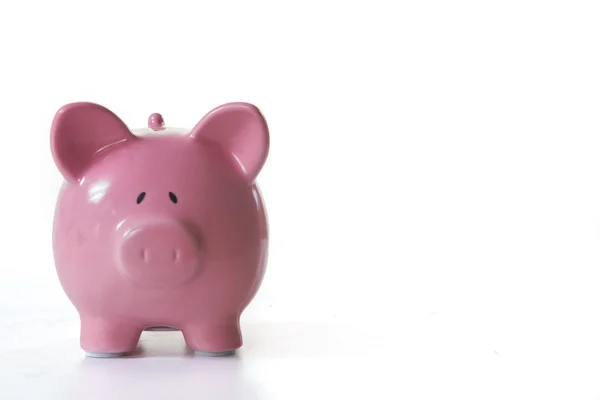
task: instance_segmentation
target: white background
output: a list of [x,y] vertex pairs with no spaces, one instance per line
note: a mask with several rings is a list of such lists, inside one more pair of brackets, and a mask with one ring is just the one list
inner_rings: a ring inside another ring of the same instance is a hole
[[[0,6],[0,113],[2,132],[0,151],[0,231],[3,257],[0,268],[0,399],[240,398],[267,399],[385,398],[404,399],[600,399],[600,9],[596,1],[350,1],[254,2],[93,1],[3,1]],[[168,126],[192,127],[213,106],[230,101],[250,101],[262,109],[271,129],[271,154],[258,180],[269,212],[271,237],[268,270],[263,286],[242,320],[245,344],[236,358],[215,360],[190,357],[179,333],[143,334],[144,353],[124,360],[86,360],[78,346],[78,317],[59,286],[52,259],[51,228],[55,198],[62,179],[49,156],[49,127],[57,108],[72,101],[93,101],[110,108],[132,128],[145,126],[149,113],[162,112]]]

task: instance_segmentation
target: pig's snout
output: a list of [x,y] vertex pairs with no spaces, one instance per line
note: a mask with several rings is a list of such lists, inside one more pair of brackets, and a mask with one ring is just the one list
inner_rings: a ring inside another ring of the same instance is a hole
[[200,245],[194,235],[184,226],[176,221],[167,220],[140,224],[121,230],[120,241],[117,245],[119,263],[123,271],[133,280],[144,286],[158,287],[171,286],[185,281],[195,274],[199,266],[199,259]]
[[194,262],[197,249],[196,244],[191,236],[180,226],[174,223],[163,223],[136,229],[129,232],[123,241],[122,258],[122,263],[141,266],[144,265],[155,268],[166,267],[170,265],[174,267],[178,265]]

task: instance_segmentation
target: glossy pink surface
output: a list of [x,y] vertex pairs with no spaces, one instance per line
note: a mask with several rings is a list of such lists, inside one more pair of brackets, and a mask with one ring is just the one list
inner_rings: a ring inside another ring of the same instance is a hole
[[135,136],[119,118],[104,107],[90,103],[73,103],[60,109],[53,122],[51,133],[51,149],[56,165],[66,180],[57,200],[53,235],[54,257],[61,285],[81,316],[81,347],[89,353],[118,354],[134,351],[142,330],[156,326],[169,326],[182,330],[186,342],[192,349],[204,352],[234,351],[243,344],[238,319],[258,290],[265,272],[268,246],[267,217],[255,180],[266,160],[269,148],[269,136],[266,122],[258,109],[248,103],[229,103],[213,109],[186,135],[163,134],[146,137]]
[[148,127],[152,129],[153,130],[163,130],[164,128],[164,120],[161,114],[157,113],[154,113],[149,116],[148,123]]

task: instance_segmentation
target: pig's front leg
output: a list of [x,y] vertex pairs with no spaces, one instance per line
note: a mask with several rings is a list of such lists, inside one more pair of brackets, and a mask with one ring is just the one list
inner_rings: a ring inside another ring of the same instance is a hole
[[196,352],[196,354],[208,356],[225,356],[232,355],[242,344],[242,338],[238,318],[234,318],[228,321],[208,322],[210,321],[191,323],[181,329],[187,345]]
[[124,355],[135,350],[142,332],[142,328],[130,322],[97,317],[82,316],[81,321],[81,329],[80,344],[88,357],[116,357]]

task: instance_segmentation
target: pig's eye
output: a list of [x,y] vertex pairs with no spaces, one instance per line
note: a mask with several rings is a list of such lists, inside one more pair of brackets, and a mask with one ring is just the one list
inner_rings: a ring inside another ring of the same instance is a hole
[[136,201],[138,205],[139,204],[143,201],[143,200],[145,197],[146,193],[144,192],[143,192],[139,194]]
[[169,192],[169,197],[170,199],[173,203],[177,203],[178,200],[175,194],[171,192]]

